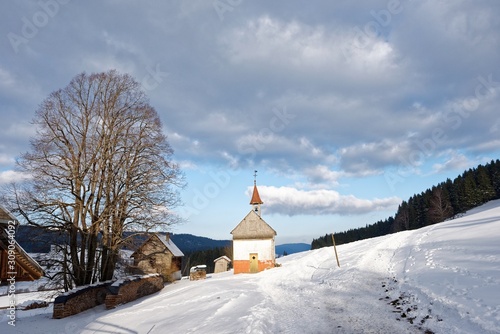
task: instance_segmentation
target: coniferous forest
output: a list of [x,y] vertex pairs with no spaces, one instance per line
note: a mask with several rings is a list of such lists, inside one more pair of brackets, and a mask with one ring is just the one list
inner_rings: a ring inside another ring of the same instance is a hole
[[[496,159],[485,165],[480,165],[464,172],[453,180],[449,179],[419,194],[414,195],[400,204],[395,215],[370,225],[334,234],[336,244],[342,244],[364,239],[380,236],[401,231],[416,229],[441,222],[464,213],[491,200],[500,198],[500,160]],[[333,245],[332,234],[327,234],[312,241],[311,249],[316,249]]]

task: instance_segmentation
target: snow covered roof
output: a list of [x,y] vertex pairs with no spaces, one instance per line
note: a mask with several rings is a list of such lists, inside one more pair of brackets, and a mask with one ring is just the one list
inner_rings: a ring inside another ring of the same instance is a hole
[[227,261],[227,262],[231,262],[231,259],[229,257],[225,256],[221,256],[214,260],[214,262],[216,262],[223,259]]
[[167,238],[165,235],[157,234],[156,235],[161,242],[166,246],[175,257],[180,257],[184,256],[184,255],[180,249],[175,245],[169,237]]
[[184,255],[180,249],[176,246],[170,238],[165,235],[159,234],[160,233],[156,233],[149,237],[136,251],[134,251],[130,257],[135,257],[136,254],[141,250],[144,245],[150,242],[153,238],[159,241],[171,252],[174,257],[180,257],[184,256]]
[[205,265],[197,265],[195,266],[194,266],[190,268],[190,272],[194,272],[202,270],[206,270],[207,266]]

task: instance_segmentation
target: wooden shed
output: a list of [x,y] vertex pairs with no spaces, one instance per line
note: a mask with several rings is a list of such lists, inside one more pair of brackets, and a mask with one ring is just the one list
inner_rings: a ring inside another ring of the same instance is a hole
[[165,281],[180,280],[182,277],[181,272],[182,258],[184,255],[171,239],[169,234],[164,235],[158,234],[152,234],[131,256],[134,260],[134,266],[146,274],[155,273],[162,275]]
[[7,283],[7,279],[15,277],[15,281],[32,281],[43,277],[44,271],[36,261],[25,252],[16,239],[16,227],[18,223],[17,219],[6,209],[0,205],[0,279],[3,283]]
[[228,257],[226,256],[222,256],[214,260],[215,265],[214,272],[215,273],[219,273],[228,271],[229,265],[231,261],[232,260]]

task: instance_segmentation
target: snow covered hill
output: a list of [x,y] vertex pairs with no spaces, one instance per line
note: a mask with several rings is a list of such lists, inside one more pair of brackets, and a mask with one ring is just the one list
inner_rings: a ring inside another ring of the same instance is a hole
[[215,274],[202,281],[183,280],[166,286],[161,292],[111,310],[105,310],[104,306],[61,320],[51,319],[51,308],[28,311],[17,311],[16,327],[9,326],[4,315],[0,321],[0,332],[5,333],[257,333],[500,333],[500,201],[492,201],[460,218],[413,231],[409,231],[343,245],[337,247],[342,267],[337,267],[333,248],[326,248],[294,254],[278,259],[282,266],[257,274],[249,275]]

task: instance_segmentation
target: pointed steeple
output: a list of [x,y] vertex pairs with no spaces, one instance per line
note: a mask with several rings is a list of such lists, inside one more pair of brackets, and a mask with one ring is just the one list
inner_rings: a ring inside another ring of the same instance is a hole
[[250,203],[251,206],[253,204],[255,213],[257,213],[260,217],[261,213],[261,210],[260,205],[264,203],[263,202],[260,197],[256,184],[256,180],[257,172],[255,169],[254,178],[254,187],[252,197]]
[[260,197],[256,184],[254,184],[254,187],[252,197],[250,203],[252,205],[259,204],[263,204],[263,202]]

